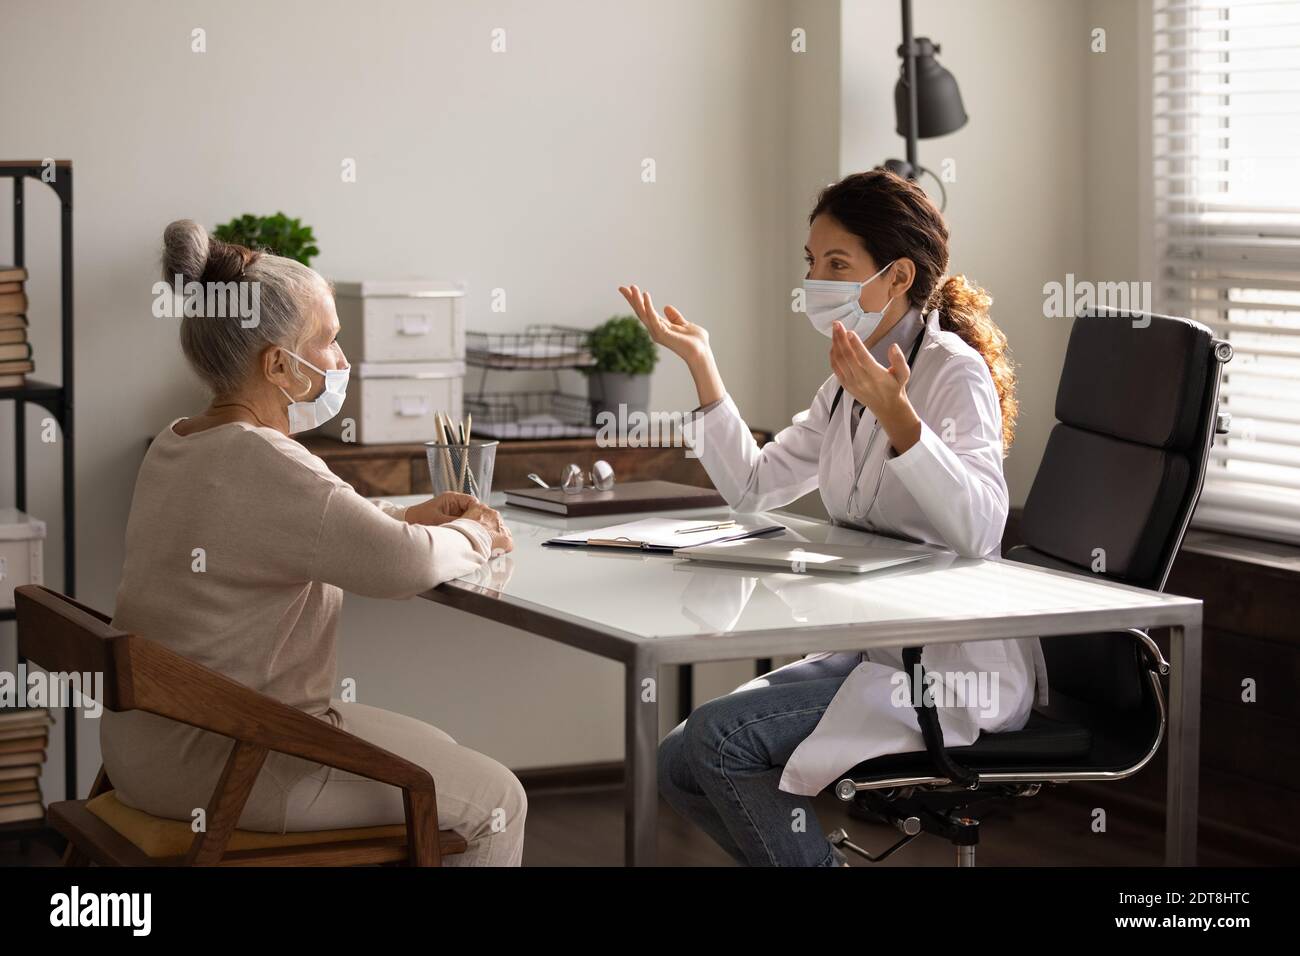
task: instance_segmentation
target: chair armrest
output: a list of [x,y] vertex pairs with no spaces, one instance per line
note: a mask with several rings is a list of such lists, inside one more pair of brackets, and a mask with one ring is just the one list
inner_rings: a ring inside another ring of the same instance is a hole
[[[953,759],[943,746],[942,732],[937,709],[927,693],[919,695],[922,703],[915,708],[928,755],[938,774],[962,786],[973,787],[979,783],[979,775]],[[1137,643],[1136,652],[1155,673],[1166,676],[1171,669],[1158,646],[1146,631],[1136,628],[1121,628],[1109,633],[1126,634]],[[907,647],[902,649],[902,657],[911,695],[917,699],[912,674],[919,674],[924,685],[924,670],[920,663],[921,647]]]
[[929,694],[924,692],[924,670],[920,663],[922,647],[904,647],[901,652],[912,698],[918,700],[912,674],[919,674],[923,687],[923,692],[918,696],[922,703],[915,707],[926,750],[937,773],[962,786],[973,787],[979,783],[979,775],[953,760],[944,748],[942,732],[937,709]]
[[145,638],[128,634],[112,639],[112,651],[120,680],[119,710],[139,709],[243,742],[351,772],[405,789],[432,791],[435,783],[427,770],[376,745],[280,701],[274,700]]
[[1146,630],[1135,628],[1125,628],[1112,633],[1129,634],[1139,645],[1139,653],[1148,663],[1155,670],[1161,675],[1168,675],[1171,668],[1159,647]]

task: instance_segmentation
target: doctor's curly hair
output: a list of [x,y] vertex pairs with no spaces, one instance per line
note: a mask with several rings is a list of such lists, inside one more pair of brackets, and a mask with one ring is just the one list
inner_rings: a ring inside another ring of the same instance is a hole
[[988,368],[999,399],[1001,413],[1004,458],[1012,445],[1018,411],[1013,364],[1007,355],[1008,339],[988,313],[993,298],[983,289],[967,280],[964,275],[944,276],[949,263],[948,231],[941,214],[923,190],[916,184],[881,167],[854,174],[823,188],[809,217],[809,223],[825,212],[856,236],[877,266],[905,257],[914,263],[916,275],[907,293],[909,303],[925,313],[938,308],[940,328],[956,333],[982,356]]

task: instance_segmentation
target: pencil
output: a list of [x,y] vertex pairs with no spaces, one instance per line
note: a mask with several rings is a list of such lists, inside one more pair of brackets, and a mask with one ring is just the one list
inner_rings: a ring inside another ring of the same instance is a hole
[[[472,434],[472,414],[467,413],[465,428],[465,442],[468,447]],[[468,472],[469,478],[470,493],[479,498],[477,482],[472,470]]]
[[443,472],[443,478],[448,490],[452,490],[455,486],[451,466],[449,445],[451,444],[450,437],[445,429],[443,413],[437,412],[435,417],[442,445],[440,458]]
[[456,441],[453,425],[448,414],[443,412],[444,431],[446,435],[448,475],[449,489],[457,490],[456,479],[455,447]]
[[462,456],[459,485],[459,490],[463,492],[467,491],[467,477],[469,474],[469,446],[465,423],[462,421],[458,427],[461,445],[463,446],[461,452]]

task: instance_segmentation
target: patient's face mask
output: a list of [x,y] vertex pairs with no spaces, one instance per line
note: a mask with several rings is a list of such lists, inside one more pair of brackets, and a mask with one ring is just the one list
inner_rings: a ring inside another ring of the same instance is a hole
[[892,296],[881,310],[876,312],[865,312],[861,307],[859,300],[863,288],[890,268],[895,263],[891,262],[863,282],[803,279],[805,294],[805,310],[810,323],[825,336],[833,337],[833,322],[839,320],[847,330],[865,340],[876,330],[893,300]]
[[296,401],[280,386],[280,390],[290,401],[288,408],[289,433],[294,434],[314,428],[328,421],[337,415],[343,404],[351,367],[334,370],[322,370],[292,351],[284,348],[288,354],[292,355],[301,362],[324,376],[325,382],[322,392],[313,401]]

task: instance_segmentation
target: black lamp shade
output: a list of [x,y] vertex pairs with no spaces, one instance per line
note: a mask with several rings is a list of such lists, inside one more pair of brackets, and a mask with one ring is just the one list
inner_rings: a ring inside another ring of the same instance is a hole
[[[940,48],[928,38],[918,36],[914,42],[917,54],[916,63],[918,138],[932,138],[950,133],[964,126],[968,120],[956,81],[952,74],[938,63],[934,55]],[[909,116],[906,78],[906,61],[900,69],[901,75],[895,89],[895,101],[898,135],[908,137]],[[899,47],[900,57],[905,52]]]

